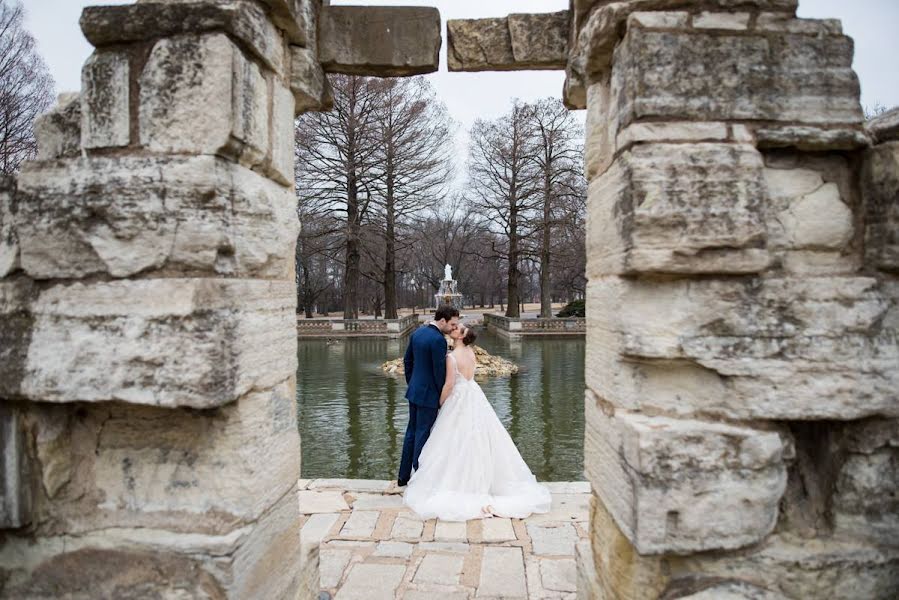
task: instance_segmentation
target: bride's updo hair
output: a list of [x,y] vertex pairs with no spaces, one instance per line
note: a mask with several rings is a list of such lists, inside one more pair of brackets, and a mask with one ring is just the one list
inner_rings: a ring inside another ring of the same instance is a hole
[[466,328],[462,341],[465,346],[470,346],[474,343],[477,338],[476,334],[472,328]]

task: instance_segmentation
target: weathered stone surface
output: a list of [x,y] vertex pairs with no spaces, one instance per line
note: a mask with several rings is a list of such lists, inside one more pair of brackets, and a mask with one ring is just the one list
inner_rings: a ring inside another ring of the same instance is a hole
[[867,540],[875,544],[886,546],[896,546],[899,538],[899,437],[899,420],[867,420],[850,424],[844,431],[846,449],[850,452],[840,467],[833,495],[834,522],[837,533],[845,537]]
[[576,584],[576,570],[575,559],[544,559],[539,562],[541,580],[543,587],[547,590],[565,592],[573,592],[577,591]]
[[257,165],[268,150],[268,90],[259,68],[249,62],[225,34],[189,35],[163,39],[156,43],[140,77],[140,142],[151,150],[166,153],[217,154],[237,160],[249,166]]
[[4,577],[4,592],[14,597],[107,597],[140,598],[152,594],[167,597],[213,598],[292,597],[299,585],[299,542],[295,501],[289,492],[256,520],[225,534],[205,534],[140,527],[119,527],[72,536],[45,537],[38,540],[7,536],[0,551],[0,572]]
[[421,537],[424,524],[420,519],[405,517],[401,515],[395,521],[391,533],[391,538],[402,540],[406,539],[413,540],[417,540]]
[[297,46],[290,46],[291,70],[290,83],[291,91],[294,95],[295,113],[300,114],[304,112],[330,110],[333,105],[333,98],[330,84],[316,56],[311,50]]
[[202,272],[229,275],[289,278],[298,223],[295,216],[293,192],[249,170],[212,156],[200,157],[94,158],[63,162],[26,164],[20,174],[18,223],[22,268],[31,276],[38,279],[80,277],[98,272],[124,278],[145,271],[176,269],[182,272]]
[[111,51],[98,51],[91,55],[82,69],[81,119],[81,144],[84,148],[91,149],[127,146],[130,141],[130,69],[127,54]]
[[668,583],[667,566],[663,557],[640,554],[620,529],[601,501],[594,495],[591,501],[590,537],[592,548],[592,565],[583,564],[579,566],[579,587],[591,591],[590,595],[584,596],[579,594],[579,599],[628,599],[659,598]]
[[865,242],[866,262],[875,268],[895,273],[899,271],[899,142],[887,142],[871,148],[865,153],[861,177],[861,184],[866,212],[865,217]]
[[448,46],[448,65],[450,71],[484,71],[564,69],[567,59],[567,45],[569,22],[569,11],[552,13],[534,14],[513,14],[503,18],[449,20],[447,24]]
[[293,192],[294,180],[294,151],[295,131],[294,127],[295,111],[294,97],[290,89],[276,82],[273,87],[272,130],[271,161],[271,167],[268,171],[269,176],[287,187]]
[[899,106],[888,111],[865,122],[865,128],[875,140],[879,143],[890,141],[899,141]]
[[[338,519],[340,513],[332,512],[327,513],[322,513],[312,514],[304,523],[301,530],[300,536],[302,544],[318,544],[328,535]],[[300,512],[304,513],[302,500],[300,502]],[[302,492],[299,496],[302,498]]]
[[[658,12],[670,12],[694,7],[695,3],[688,0],[629,0],[625,2],[608,2],[601,0],[571,0],[570,9],[573,16],[570,43],[571,50],[567,70],[566,92],[569,92],[569,81],[575,84],[571,90],[575,94],[565,93],[573,108],[586,108],[580,101],[585,99],[577,92],[580,87],[593,82],[596,75],[609,70],[614,52],[624,32],[641,25],[640,20],[645,19],[644,27],[660,27],[668,30],[673,24],[669,19],[659,19],[648,15]],[[758,8],[769,11],[777,11],[785,17],[793,17],[798,4],[797,0],[748,0],[737,4],[743,8]],[[725,10],[734,9],[734,3],[728,0],[705,3],[710,7],[717,6]],[[636,13],[643,13],[632,22],[628,19]],[[679,28],[684,22],[675,22]]]
[[263,9],[255,2],[243,0],[207,1],[185,0],[155,1],[118,6],[89,6],[84,9],[80,21],[82,31],[89,42],[98,48],[116,44],[139,42],[190,34],[224,32],[242,42],[246,48],[275,72],[281,74],[286,70],[284,44],[281,33],[273,25]]
[[698,143],[693,145],[659,144],[635,146],[618,157],[613,165],[589,186],[588,217],[591,224],[587,242],[589,277],[615,273],[748,273],[763,271],[772,259],[765,248],[766,234],[762,213],[765,195],[761,155],[749,145]]
[[823,33],[818,36],[784,33],[773,46],[765,36],[714,32],[670,31],[630,28],[616,54],[613,77],[618,83],[622,111],[619,128],[635,120],[649,118],[718,120],[764,120],[797,124],[862,124],[858,80],[851,68],[852,42],[848,37]]
[[[673,594],[669,593],[667,597],[683,600],[788,600],[785,596],[742,582],[722,582],[713,579],[714,583],[709,583],[699,579],[694,585],[678,591]],[[699,591],[693,592],[693,588],[699,586],[703,588]]]
[[832,34],[837,35],[842,34],[842,23],[837,19],[798,19],[792,14],[788,12],[779,12],[775,13],[761,13],[756,17],[755,30],[770,32],[783,32],[813,34]]
[[797,199],[785,210],[777,216],[792,247],[800,249],[843,249],[853,237],[853,217],[852,212],[841,199],[838,186],[834,183],[822,184],[819,188]]
[[577,540],[577,535],[572,523],[527,523],[527,530],[532,542],[534,553],[538,555],[561,556],[573,556],[575,551],[575,544]]
[[786,468],[783,462],[784,444],[777,433],[719,424],[655,417],[618,410],[611,416],[603,412],[594,396],[589,391],[586,400],[585,469],[598,495],[625,534],[641,554],[676,553],[735,548],[759,542],[772,531],[777,520],[779,502],[786,486]]
[[0,403],[0,447],[3,459],[0,463],[0,529],[16,529],[28,525],[32,519],[31,471],[27,454],[27,444],[20,411],[9,402]]
[[428,554],[424,558],[419,566],[413,579],[414,583],[428,583],[446,585],[454,585],[459,583],[459,579],[463,565],[464,557],[460,556],[433,554]]
[[750,13],[746,12],[715,12],[703,11],[693,17],[692,23],[694,28],[701,29],[742,30],[747,30],[750,18]]
[[672,579],[685,578],[690,579],[700,572],[707,578],[719,577],[728,580],[742,580],[789,598],[831,598],[839,600],[865,599],[886,600],[894,597],[899,570],[899,550],[834,539],[803,539],[775,533],[750,551],[737,554],[704,553],[681,557],[668,557],[666,561]]
[[388,541],[379,543],[374,553],[374,556],[409,559],[415,546],[412,544],[405,542]]
[[341,537],[356,538],[367,538],[371,536],[376,525],[379,515],[379,511],[353,511],[350,517],[344,525],[340,533]]
[[406,569],[405,565],[395,565],[365,564],[355,564],[351,569],[344,584],[337,597],[340,600],[393,600],[395,596],[395,591],[400,584]]
[[521,547],[486,547],[483,552],[483,556],[480,574],[480,582],[478,588],[477,596],[500,596],[506,598],[525,598],[527,594],[524,563]]
[[755,137],[759,148],[793,147],[803,151],[854,150],[869,146],[871,141],[869,137],[860,126],[849,127],[825,128],[809,126],[785,125],[773,127],[760,127],[755,130]]
[[898,416],[899,406],[896,400],[898,349],[896,344],[897,312],[895,287],[869,277],[808,277],[801,279],[771,277],[747,280],[642,281],[605,278],[588,284],[587,386],[617,407],[682,415],[699,414],[741,419],[851,419],[874,415]]
[[78,157],[81,151],[81,102],[80,95],[76,93],[65,93],[60,95],[54,108],[50,111],[38,117],[34,126],[38,149],[37,160],[42,160]]
[[299,511],[304,514],[327,513],[333,513],[350,509],[344,498],[342,492],[329,490],[325,491],[311,490],[304,490],[299,493]]
[[[148,537],[166,531],[185,533],[184,544],[192,534],[241,538],[246,532],[234,535],[239,528],[251,526],[285,497],[289,497],[294,533],[299,533],[295,486],[289,482],[299,471],[299,440],[295,426],[294,382],[287,381],[269,390],[253,392],[212,414],[118,404],[84,407],[39,407],[31,415],[41,447],[37,466],[45,483],[39,529],[44,534],[81,535],[113,528],[146,529]],[[47,431],[49,421],[43,415],[62,410],[68,415],[63,432]],[[55,477],[67,480],[51,497],[46,486],[48,470],[68,471]]]
[[[43,289],[26,310],[31,327],[14,329],[15,361],[5,369],[12,375],[0,380],[0,396],[29,398],[46,402],[98,402],[115,400],[135,404],[208,408],[223,406],[256,389],[270,387],[289,378],[296,371],[295,340],[292,324],[296,299],[292,282],[246,281],[172,278],[84,284],[57,285]],[[21,319],[21,313],[8,313],[11,320]]]
[[483,521],[482,526],[482,538],[484,542],[498,542],[515,540],[516,536],[510,519],[498,518],[491,518]]
[[417,75],[436,71],[439,63],[440,33],[440,17],[438,9],[426,7],[323,6],[319,24],[319,59],[326,72],[367,75],[394,76]]
[[5,277],[20,268],[20,250],[14,211],[16,207],[15,199],[17,183],[16,178],[11,176],[1,176],[0,181],[0,278]]
[[438,521],[435,530],[435,541],[462,542],[467,541],[467,530],[465,522],[458,522]]

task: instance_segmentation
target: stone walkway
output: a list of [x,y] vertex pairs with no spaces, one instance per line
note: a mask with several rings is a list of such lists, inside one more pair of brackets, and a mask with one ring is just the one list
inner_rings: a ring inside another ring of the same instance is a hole
[[320,541],[320,597],[341,600],[421,600],[437,598],[449,600],[474,598],[573,599],[576,594],[575,544],[587,537],[589,484],[581,482],[547,483],[553,495],[552,512],[523,520],[494,518],[457,523],[422,520],[402,506],[402,495],[386,493],[390,482],[371,480],[300,480],[299,502],[303,520],[301,538],[304,543]]

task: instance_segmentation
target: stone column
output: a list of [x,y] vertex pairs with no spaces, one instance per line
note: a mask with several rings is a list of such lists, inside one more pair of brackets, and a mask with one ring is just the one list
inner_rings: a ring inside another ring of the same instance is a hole
[[0,436],[11,473],[4,472],[0,518],[0,595],[7,597],[96,597],[289,598],[311,594],[318,582],[301,574],[296,486],[300,471],[300,446],[295,413],[296,334],[293,254],[298,227],[293,186],[293,122],[298,98],[304,110],[327,102],[321,69],[301,62],[306,48],[314,45],[315,2],[212,0],[197,2],[141,2],[135,5],[86,9],[81,28],[96,50],[84,66],[81,95],[68,96],[36,126],[41,156],[24,166],[16,181],[4,181],[0,202]]
[[568,103],[587,107],[586,169],[588,177],[588,309],[585,468],[593,487],[592,544],[580,548],[579,597],[608,599],[693,598],[889,598],[899,589],[899,523],[896,500],[899,457],[899,318],[896,247],[899,164],[894,130],[874,149],[860,110],[858,81],[851,68],[853,45],[836,20],[797,20],[795,0],[609,1],[572,2],[573,35],[566,93]]

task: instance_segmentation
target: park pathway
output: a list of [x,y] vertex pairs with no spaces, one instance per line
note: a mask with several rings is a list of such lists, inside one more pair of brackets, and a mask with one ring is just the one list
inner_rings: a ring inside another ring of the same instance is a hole
[[587,539],[589,484],[582,482],[546,483],[553,495],[552,512],[523,520],[494,518],[457,523],[422,520],[402,505],[402,495],[388,492],[389,481],[317,479],[300,481],[299,502],[303,520],[301,537],[304,543],[320,542],[320,597],[338,600],[429,600],[433,599],[460,600],[469,598],[574,599],[576,587],[575,548],[577,543]]

